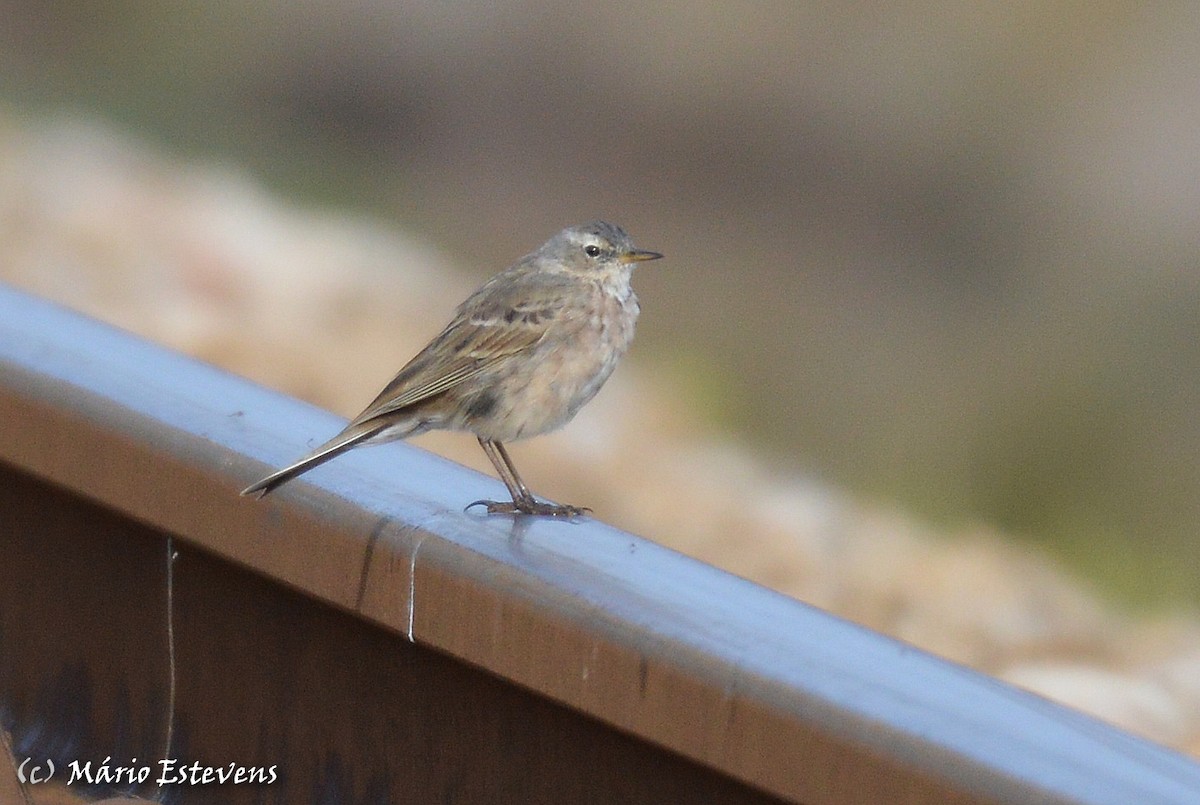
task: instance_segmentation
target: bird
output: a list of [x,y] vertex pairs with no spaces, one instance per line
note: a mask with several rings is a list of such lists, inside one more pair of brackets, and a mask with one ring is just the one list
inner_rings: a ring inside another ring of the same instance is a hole
[[458,306],[449,324],[406,364],[366,408],[333,437],[302,458],[247,487],[241,494],[264,496],[283,483],[355,447],[403,439],[436,429],[473,433],[510,494],[511,501],[476,500],[465,507],[485,506],[487,514],[531,515],[572,518],[592,512],[589,508],[546,502],[535,498],[519,475],[504,443],[549,433],[566,424],[595,396],[630,346],[640,308],[630,280],[637,264],[662,258],[661,253],[636,248],[626,231],[613,223],[596,221],[563,229],[529,254],[487,281]]

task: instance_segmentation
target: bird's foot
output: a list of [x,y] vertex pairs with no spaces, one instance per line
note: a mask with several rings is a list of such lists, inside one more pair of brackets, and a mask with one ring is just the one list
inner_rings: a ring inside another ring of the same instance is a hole
[[556,504],[542,502],[531,499],[529,500],[516,500],[509,502],[502,502],[486,500],[477,500],[469,504],[466,509],[470,509],[476,506],[485,506],[488,514],[513,514],[570,518],[583,516],[592,512],[591,508]]

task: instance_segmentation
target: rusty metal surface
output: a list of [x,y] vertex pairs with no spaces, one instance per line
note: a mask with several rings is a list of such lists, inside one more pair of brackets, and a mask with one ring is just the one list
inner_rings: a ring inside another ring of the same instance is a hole
[[[14,726],[14,757],[60,768],[53,784],[29,785],[30,804],[90,801],[97,797],[128,793],[170,803],[517,803],[710,802],[764,805],[778,800],[462,663],[176,541],[170,547],[162,532],[0,465],[0,605],[0,710]],[[161,756],[177,760],[171,774],[194,762],[216,769],[231,763],[268,772],[271,783],[211,785],[157,784]],[[151,764],[152,773],[140,785],[67,782],[71,760],[101,764],[127,767]],[[166,585],[167,549],[175,551],[170,600]]]
[[1184,757],[596,522],[574,523],[481,516],[462,512],[465,501],[504,495],[498,483],[405,444],[354,451],[259,502],[238,497],[238,489],[336,430],[342,422],[327,414],[8,289],[0,288],[0,458],[18,469],[296,589],[403,638],[477,667],[633,736],[788,801],[811,803],[878,802],[1195,802],[1200,768]]

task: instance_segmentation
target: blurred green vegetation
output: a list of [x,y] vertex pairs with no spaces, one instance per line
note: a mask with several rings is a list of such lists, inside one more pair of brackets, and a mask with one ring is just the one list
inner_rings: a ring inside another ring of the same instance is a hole
[[1195,156],[1200,129],[1200,19],[1182,9],[1032,5],[887,8],[787,6],[693,5],[279,3],[180,5],[144,0],[104,4],[2,0],[0,101],[33,114],[83,113],[101,116],[175,154],[245,166],[278,191],[305,203],[355,208],[394,219],[490,273],[569,221],[611,216],[669,259],[637,277],[644,306],[639,349],[674,376],[690,404],[782,461],[949,524],[982,520],[1039,543],[1132,606],[1200,605],[1200,259],[1200,183]]

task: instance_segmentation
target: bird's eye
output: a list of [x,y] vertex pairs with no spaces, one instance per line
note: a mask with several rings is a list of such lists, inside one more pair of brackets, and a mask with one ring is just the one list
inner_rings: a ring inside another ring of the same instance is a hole
[[597,246],[593,244],[588,244],[584,249],[585,253],[590,257],[597,257],[601,253],[601,249]]

